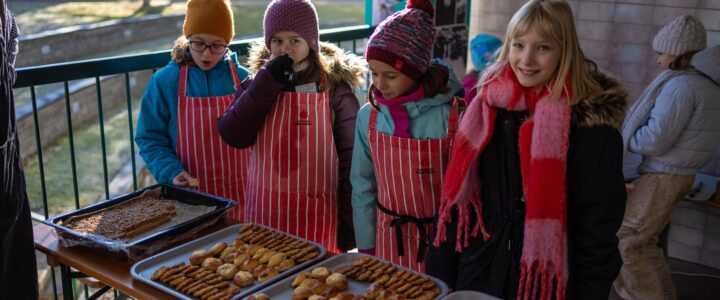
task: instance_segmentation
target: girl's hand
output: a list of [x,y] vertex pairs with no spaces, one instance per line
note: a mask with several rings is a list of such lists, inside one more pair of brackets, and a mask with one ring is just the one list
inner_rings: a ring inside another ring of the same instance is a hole
[[265,67],[275,80],[280,83],[286,84],[291,80],[293,73],[293,61],[288,55],[284,55],[272,59]]
[[199,185],[199,181],[191,176],[185,171],[183,171],[174,177],[172,181],[172,184],[179,186],[186,187],[196,187],[196,189]]

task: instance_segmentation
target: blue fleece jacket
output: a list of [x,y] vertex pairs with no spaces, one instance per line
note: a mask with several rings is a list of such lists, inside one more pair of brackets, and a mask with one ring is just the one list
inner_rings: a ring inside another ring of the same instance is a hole
[[[171,183],[173,178],[185,169],[176,152],[178,103],[178,86],[180,71],[180,65],[172,61],[167,65],[154,74],[149,82],[142,99],[140,114],[138,120],[135,138],[139,151],[148,168],[159,183]],[[186,95],[196,97],[221,96],[235,93],[234,85],[227,57],[224,57],[212,70],[205,71],[195,66],[189,66]],[[237,62],[236,54],[231,52],[240,82],[251,73]]]

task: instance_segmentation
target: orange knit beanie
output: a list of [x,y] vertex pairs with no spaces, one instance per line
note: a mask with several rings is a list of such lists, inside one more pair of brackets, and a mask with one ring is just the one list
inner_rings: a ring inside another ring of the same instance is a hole
[[187,5],[187,11],[183,27],[183,33],[186,37],[193,34],[202,33],[216,35],[224,39],[229,43],[234,35],[234,26],[232,9],[228,0],[188,0]]

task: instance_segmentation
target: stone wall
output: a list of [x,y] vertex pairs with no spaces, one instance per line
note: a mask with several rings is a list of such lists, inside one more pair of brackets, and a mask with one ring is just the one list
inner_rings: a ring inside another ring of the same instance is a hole
[[47,31],[38,34],[22,35],[19,39],[20,49],[16,64],[17,67],[30,66],[69,61],[81,59],[97,53],[108,53],[132,44],[144,42],[159,38],[166,38],[178,35],[181,31],[184,14],[168,16],[154,15],[144,17],[102,22],[90,24],[66,27],[60,29]]
[[[584,53],[602,68],[618,76],[629,90],[631,102],[635,100],[643,90],[660,71],[656,63],[656,55],[651,46],[652,39],[662,26],[678,16],[686,14],[693,15],[704,23],[708,36],[708,46],[720,44],[720,0],[615,0],[575,1],[571,0],[577,30]],[[502,38],[512,14],[524,4],[526,0],[473,0],[471,9],[470,38],[480,33],[489,33]]]
[[[58,138],[67,136],[68,130],[66,104],[64,90],[60,89],[56,92],[38,98],[37,100],[40,135],[43,148],[48,145],[54,143]],[[81,125],[90,122],[98,123],[98,105],[95,79],[87,79],[80,81],[75,81],[69,86],[70,100],[73,128],[77,128]],[[109,117],[108,112],[119,106],[126,107],[127,103],[125,75],[115,75],[101,78],[100,86],[103,105],[104,116]],[[35,127],[31,106],[19,108],[17,114],[25,116],[17,121],[21,149],[20,152],[24,158],[35,155],[37,151],[37,144],[35,138]],[[150,70],[130,73],[130,89],[132,99],[140,99],[152,74]]]

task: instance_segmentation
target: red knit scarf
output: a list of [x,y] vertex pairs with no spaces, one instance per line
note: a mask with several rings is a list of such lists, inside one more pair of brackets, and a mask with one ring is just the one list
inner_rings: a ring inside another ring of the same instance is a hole
[[[474,237],[480,232],[485,240],[491,238],[483,223],[480,194],[479,165],[478,158],[487,145],[491,138],[498,108],[516,111],[528,110],[533,114],[521,125],[519,136],[521,171],[526,202],[526,212],[518,299],[550,299],[554,290],[556,299],[565,299],[568,270],[567,264],[566,203],[566,162],[570,121],[570,108],[567,104],[568,98],[563,97],[558,101],[548,100],[548,88],[537,94],[533,88],[525,88],[520,85],[511,69],[507,66],[499,77],[484,85],[482,92],[471,103],[464,115],[454,142],[449,165],[443,182],[437,234],[434,243],[435,247],[446,240],[446,226],[451,220],[451,212],[454,207],[458,210],[458,223],[455,250],[459,252],[468,246],[470,234]],[[469,215],[470,211],[474,212],[477,220],[470,233]],[[570,91],[570,84],[566,82],[565,90]]]

